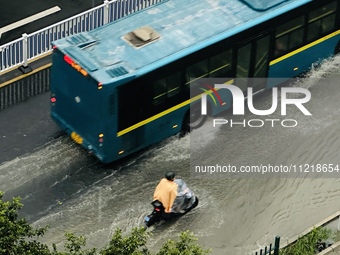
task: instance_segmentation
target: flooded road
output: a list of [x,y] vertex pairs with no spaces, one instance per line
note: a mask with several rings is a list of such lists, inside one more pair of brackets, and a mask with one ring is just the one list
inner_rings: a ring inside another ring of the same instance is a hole
[[[171,224],[164,224],[153,229],[149,247],[156,250],[168,239],[173,237],[182,231],[191,230],[199,237],[199,243],[207,248],[212,248],[213,255],[234,254],[246,254],[273,241],[276,235],[281,236],[282,243],[334,213],[340,210],[340,179],[335,174],[326,176],[321,174],[278,176],[256,176],[236,178],[227,175],[209,178],[192,178],[190,172],[190,139],[199,133],[193,133],[181,139],[174,136],[153,148],[115,164],[104,166],[99,163],[65,136],[50,141],[28,153],[0,164],[0,189],[5,191],[5,198],[21,195],[24,206],[21,214],[36,226],[50,225],[50,229],[42,240],[50,244],[55,243],[60,245],[64,238],[65,231],[86,236],[90,247],[101,247],[107,244],[117,226],[125,231],[130,231],[133,227],[142,226],[143,216],[151,210],[150,203],[155,186],[166,171],[173,170],[184,179],[200,199],[199,207]],[[296,85],[310,89],[313,98],[306,106],[314,116],[307,118],[298,110],[290,109],[290,118],[298,119],[299,125],[294,128],[275,128],[247,129],[240,127],[232,129],[226,125],[217,129],[205,128],[204,139],[200,145],[199,150],[213,152],[205,154],[203,161],[207,163],[216,161],[238,165],[281,164],[314,164],[325,163],[340,164],[339,156],[340,142],[339,136],[340,128],[340,90],[337,82],[328,82],[327,78],[339,78],[338,69],[340,65],[339,57],[325,63],[320,69],[312,72],[309,81]],[[271,106],[271,96],[267,93],[256,98],[257,104],[266,110]],[[225,113],[224,117],[230,118],[230,113]]]

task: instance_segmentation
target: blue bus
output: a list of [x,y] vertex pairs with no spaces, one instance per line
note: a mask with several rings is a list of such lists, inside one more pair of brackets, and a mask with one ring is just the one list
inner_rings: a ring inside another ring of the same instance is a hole
[[[340,52],[340,0],[169,0],[165,0],[160,3],[142,10],[92,31],[75,35],[53,42],[53,49],[51,76],[51,116],[75,141],[91,152],[103,163],[112,162],[178,133],[187,131],[191,127],[199,126],[203,120],[190,118],[196,113],[190,111],[190,87],[192,79],[196,77],[207,78],[241,77],[270,78],[295,77],[307,71],[313,63]],[[270,88],[273,84],[251,82],[252,84],[242,83],[236,84],[243,90],[252,85],[254,93]]]

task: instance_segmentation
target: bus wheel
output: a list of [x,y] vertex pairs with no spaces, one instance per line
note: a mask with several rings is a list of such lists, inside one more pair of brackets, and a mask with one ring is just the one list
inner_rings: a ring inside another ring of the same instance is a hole
[[334,50],[334,54],[336,55],[340,53],[340,42],[339,40]]
[[182,134],[185,134],[190,132],[191,130],[196,129],[202,126],[205,122],[206,121],[207,115],[202,115],[201,112],[200,108],[193,108],[189,110],[185,116],[183,122],[182,130]]

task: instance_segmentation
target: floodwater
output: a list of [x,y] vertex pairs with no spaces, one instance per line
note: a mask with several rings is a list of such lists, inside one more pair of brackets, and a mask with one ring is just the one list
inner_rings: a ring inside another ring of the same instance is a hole
[[[215,177],[192,178],[190,172],[190,141],[199,135],[199,130],[180,139],[173,137],[154,147],[112,165],[104,166],[99,163],[65,136],[53,140],[24,155],[0,164],[0,189],[6,191],[5,198],[21,195],[24,206],[21,214],[36,226],[51,226],[42,241],[62,245],[65,230],[87,237],[89,247],[103,247],[108,243],[115,229],[119,227],[125,232],[142,225],[143,217],[152,210],[150,203],[155,186],[166,171],[173,170],[184,179],[200,199],[200,203],[197,208],[176,221],[152,228],[153,235],[149,242],[149,248],[156,250],[168,239],[172,238],[182,231],[189,230],[195,233],[203,247],[212,249],[213,255],[232,254],[247,254],[273,241],[275,236],[281,236],[282,242],[297,235],[327,217],[340,210],[340,180],[335,173],[321,175],[317,173],[309,175],[292,174],[285,176],[272,174],[267,176],[259,175],[243,176],[236,178],[226,175]],[[339,78],[340,56],[326,62],[318,69],[311,72],[309,80],[296,85],[310,89],[313,98],[306,106],[313,116],[309,117],[305,116],[296,108],[289,108],[289,115],[300,123],[294,128],[274,127],[250,128],[222,126],[217,129],[207,128],[199,148],[193,150],[208,151],[202,162],[220,162],[238,165],[281,164],[340,164],[338,152],[340,148],[340,110],[339,103],[340,91],[335,81]],[[258,106],[268,109],[271,105],[271,95],[266,93],[256,98]],[[229,112],[221,117],[230,118]]]

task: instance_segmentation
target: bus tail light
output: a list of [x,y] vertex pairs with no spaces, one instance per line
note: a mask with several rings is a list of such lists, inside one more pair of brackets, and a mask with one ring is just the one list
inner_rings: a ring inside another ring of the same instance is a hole
[[87,76],[89,74],[83,69],[81,69],[80,72],[83,76]]
[[99,144],[99,146],[102,146],[103,140],[104,142],[103,136],[104,138],[104,134],[100,133],[102,134],[99,134],[99,140],[98,138]]
[[74,64],[74,62],[69,56],[65,55],[64,56],[64,61],[68,63],[70,65]]
[[64,61],[70,65],[76,70],[82,74],[83,76],[87,76],[88,74],[88,72],[81,67],[81,66],[76,63],[75,62],[72,58],[67,55],[64,55]]
[[55,104],[57,100],[55,94],[53,93],[51,93],[50,100],[51,103],[54,104]]
[[100,81],[98,84],[98,89],[102,89],[102,83]]

